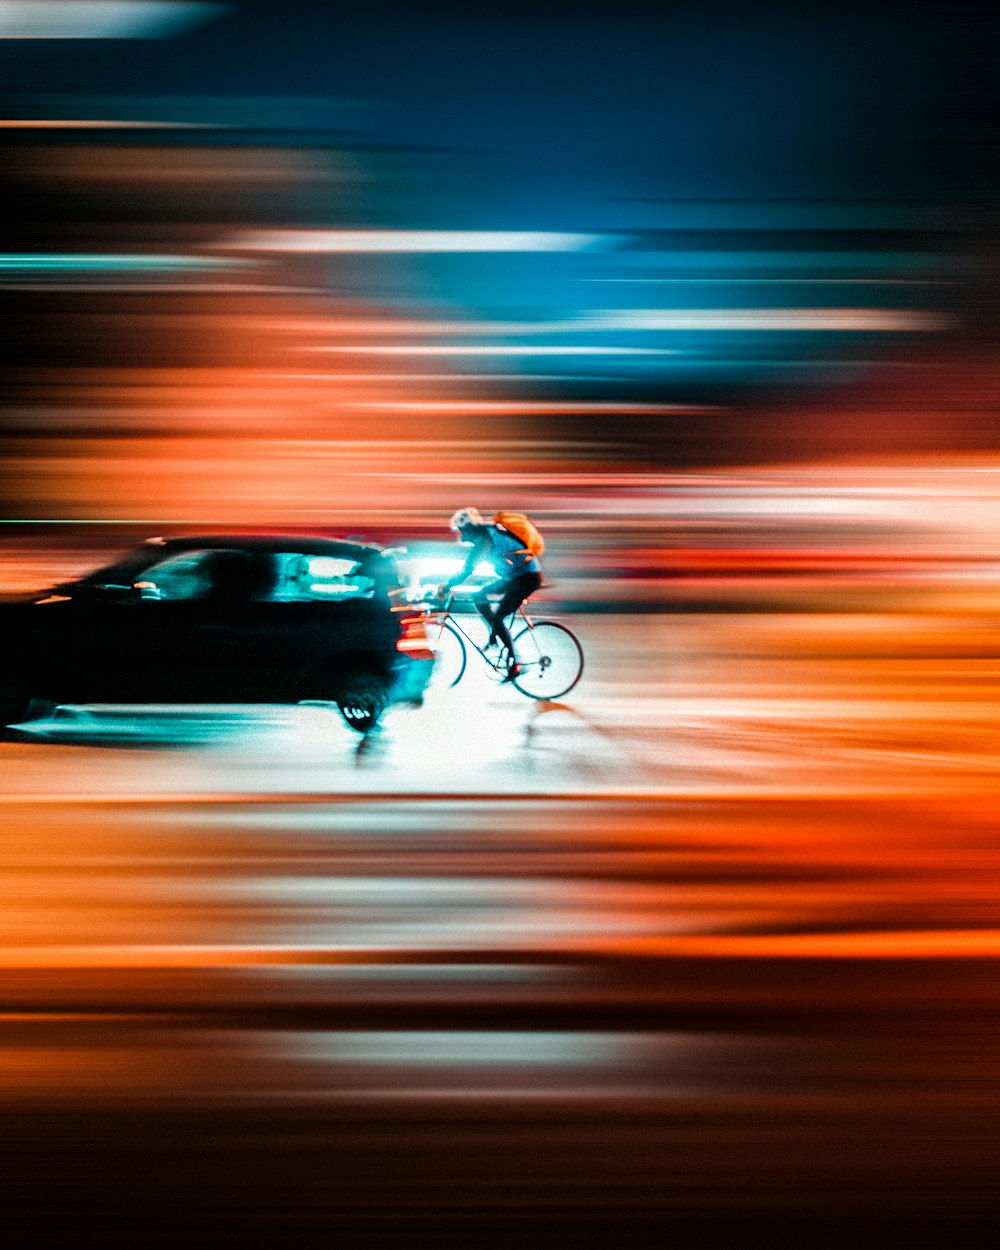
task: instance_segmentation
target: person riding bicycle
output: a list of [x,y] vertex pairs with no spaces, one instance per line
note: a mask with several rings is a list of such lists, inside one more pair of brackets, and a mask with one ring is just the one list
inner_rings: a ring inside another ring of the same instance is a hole
[[[457,533],[459,542],[471,546],[462,568],[439,588],[442,596],[467,579],[482,561],[489,562],[497,574],[497,578],[482,588],[473,598],[473,602],[490,629],[487,647],[499,642],[506,649],[507,663],[506,681],[512,681],[520,671],[513,649],[513,644],[506,621],[543,582],[539,558],[525,547],[523,540],[498,523],[486,521],[475,507],[464,507],[453,514],[450,520],[450,529]],[[493,607],[490,597],[500,595],[498,603]]]

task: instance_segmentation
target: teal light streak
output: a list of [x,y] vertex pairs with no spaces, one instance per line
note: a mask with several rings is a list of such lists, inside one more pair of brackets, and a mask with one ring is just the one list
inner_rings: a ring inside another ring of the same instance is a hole
[[209,270],[233,267],[234,262],[219,258],[175,256],[159,254],[0,254],[0,274],[42,273],[117,272],[167,272]]

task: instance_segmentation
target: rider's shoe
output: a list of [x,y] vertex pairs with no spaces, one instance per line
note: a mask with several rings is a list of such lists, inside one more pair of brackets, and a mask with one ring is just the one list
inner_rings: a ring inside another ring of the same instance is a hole
[[505,684],[515,681],[522,671],[522,665],[512,658],[508,663],[506,674],[503,678],[501,684]]

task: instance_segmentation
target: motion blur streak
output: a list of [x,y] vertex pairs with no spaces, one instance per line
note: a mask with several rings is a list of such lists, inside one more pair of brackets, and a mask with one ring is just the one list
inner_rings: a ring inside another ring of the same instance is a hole
[[575,251],[598,246],[604,241],[600,235],[543,232],[449,231],[336,231],[302,232],[287,231],[283,232],[249,234],[219,245],[230,250],[321,253],[352,252],[429,252],[433,253]]
[[[495,978],[496,942],[510,966],[491,882],[503,871],[524,885],[524,911],[499,916],[514,934],[561,919],[557,898],[529,898],[540,871],[555,887],[606,880],[611,911],[585,921],[620,927],[629,912],[614,896],[659,882],[675,896],[649,919],[704,924],[861,923],[890,904],[902,916],[934,910],[943,927],[976,901],[960,885],[992,838],[988,824],[901,807],[876,812],[848,802],[832,821],[828,807],[789,802],[762,815],[721,800],[705,809],[636,811],[627,826],[640,834],[622,843],[623,822],[559,811],[511,827],[501,811],[470,810],[442,829],[429,811],[371,811],[307,822],[206,822],[195,808],[183,819],[104,817],[96,829],[74,820],[21,822],[21,864],[30,877],[16,925],[115,937],[126,954],[131,931],[160,935],[179,956],[175,968],[142,957],[81,971],[55,956],[47,967],[8,972],[4,1093],[9,1108],[30,1107],[29,1158],[66,1166],[102,1193],[109,1169],[146,1201],[164,1202],[156,1164],[169,1158],[169,1193],[186,1202],[201,1200],[205,1176],[178,1166],[165,1141],[178,1134],[220,1185],[233,1148],[255,1190],[248,1209],[295,1224],[297,1210],[409,1212],[409,1200],[377,1160],[387,1147],[426,1201],[449,1203],[457,1186],[482,1206],[516,1213],[526,1185],[555,1209],[583,1204],[624,1216],[662,1205],[689,1206],[722,1148],[731,1172],[720,1201],[736,1211],[753,1201],[797,1207],[803,1193],[837,1202],[845,1184],[862,1207],[874,1201],[888,1179],[901,1206],[934,1209],[940,1198],[925,1193],[927,1150],[945,1149],[964,1173],[959,1191],[970,1196],[987,1180],[973,1142],[958,1152],[950,1132],[955,1114],[984,1133],[996,1110],[987,1037],[997,1022],[987,979],[966,961],[885,963],[873,951],[863,965],[735,959],[723,953],[641,960],[615,949],[518,955],[547,977]],[[232,873],[254,888],[262,861],[350,883],[349,871],[411,870],[415,896],[424,873],[439,874],[458,858],[478,865],[483,880],[458,882],[453,903],[362,894],[354,904],[265,896],[233,908],[201,884]],[[333,943],[362,923],[371,930],[368,956],[345,981],[313,945],[266,969],[233,968],[226,948],[235,931],[268,943],[276,929],[325,930]],[[432,935],[458,908],[486,927],[438,965],[435,950],[399,949],[392,932],[401,924]],[[929,869],[908,860],[913,846],[944,856],[959,872],[954,902],[921,901]],[[200,934],[213,938],[215,962],[191,960],[182,943]],[[838,830],[849,839],[835,866],[802,836],[808,827],[826,852],[837,846]],[[135,1160],[138,1116],[157,1127]],[[434,1170],[413,1172],[421,1142],[434,1153]],[[773,1190],[774,1169],[797,1180],[795,1192]],[[864,837],[883,844],[884,863],[871,864]],[[82,1128],[89,1144],[84,1164],[70,1143]],[[738,909],[727,922],[717,914],[723,891]],[[542,1138],[526,1155],[523,1134]]]
[[[620,1222],[697,1212],[711,1177],[713,1218],[798,1219],[820,1207],[852,1222],[876,1212],[900,1222],[975,1219],[993,1167],[987,1140],[997,1109],[995,1063],[997,686],[990,611],[918,612],[578,615],[593,671],[572,704],[531,707],[485,683],[462,687],[397,718],[362,749],[328,712],[223,720],[223,733],[204,735],[212,714],[147,718],[144,752],[129,750],[113,708],[55,718],[31,738],[3,746],[8,772],[2,848],[4,1031],[0,1086],[26,1149],[18,1169],[57,1169],[81,1179],[98,1207],[123,1183],[143,1210],[220,1201],[210,1220],[265,1219],[279,1229],[414,1219],[413,1206],[454,1208],[454,1194],[504,1222],[523,1218],[525,1201]],[[948,1194],[933,1180],[948,1158]],[[229,1189],[234,1151],[241,1180]]]
[[191,0],[0,0],[0,39],[115,39],[170,38],[225,11],[229,5]]
[[[448,519],[460,507],[528,512],[545,536],[545,582],[529,609],[573,627],[586,657],[581,681],[558,701],[535,703],[490,678],[474,650],[462,681],[358,734],[330,706],[26,705],[24,644],[4,648],[0,696],[12,725],[0,733],[0,1134],[3,1157],[2,1239],[15,1247],[416,1250],[608,1245],[669,1250],[953,1250],[997,1240],[1000,715],[1000,396],[996,22],[989,4],[867,4],[531,3],[118,0],[0,2],[0,596],[31,594],[29,613],[72,612],[65,583],[149,537],[260,532],[364,538],[394,549],[406,601],[462,568]],[[147,660],[203,658],[202,647],[165,629],[154,646],[137,630],[118,694]],[[261,676],[272,624],[235,672]],[[454,609],[477,642],[485,629],[461,595]],[[393,659],[427,653],[419,621]],[[245,617],[237,608],[215,636],[224,653]]]

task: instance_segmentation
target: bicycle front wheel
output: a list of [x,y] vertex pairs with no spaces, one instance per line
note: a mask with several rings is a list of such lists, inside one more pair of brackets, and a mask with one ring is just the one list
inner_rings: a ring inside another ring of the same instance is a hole
[[557,622],[542,621],[526,627],[514,639],[514,653],[522,669],[512,684],[522,693],[529,697],[540,700],[556,699],[569,692],[578,682],[582,674],[584,661],[582,648],[577,638],[569,628]]
[[430,690],[439,690],[451,688],[458,684],[465,671],[467,660],[466,645],[458,632],[448,621],[436,620],[429,620],[425,627],[428,642],[435,653],[435,662],[429,685]]

